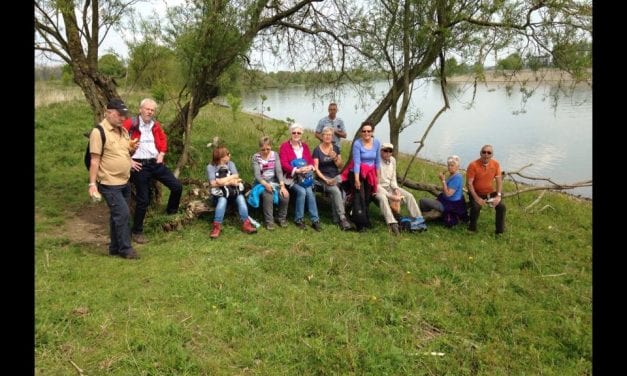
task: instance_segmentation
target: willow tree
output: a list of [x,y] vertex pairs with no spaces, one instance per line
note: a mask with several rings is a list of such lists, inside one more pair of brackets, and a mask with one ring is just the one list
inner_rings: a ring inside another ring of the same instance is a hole
[[321,0],[301,0],[287,1],[265,0],[189,0],[184,6],[174,7],[167,12],[171,27],[166,30],[165,40],[175,52],[183,69],[185,82],[179,93],[178,102],[178,110],[173,121],[169,126],[171,145],[175,152],[180,152],[180,157],[176,169],[177,173],[187,163],[190,135],[193,121],[202,107],[219,94],[219,78],[228,68],[245,60],[253,41],[261,31],[274,28],[284,19],[304,19],[312,10],[313,4]]
[[80,87],[91,108],[95,122],[99,122],[107,102],[113,98],[119,97],[113,79],[99,70],[99,48],[112,28],[118,26],[123,16],[131,11],[131,7],[140,0],[130,0],[126,1],[116,0],[35,0],[35,34],[34,49],[51,59],[58,58],[65,62],[72,70],[74,82]]
[[[380,98],[378,106],[367,116],[376,126],[387,113],[391,141],[396,147],[402,131],[417,118],[410,113],[418,113],[416,105],[411,103],[413,86],[419,78],[429,75],[436,68],[441,71],[443,106],[431,123],[449,107],[446,92],[445,66],[447,58],[456,56],[476,67],[476,80],[482,80],[484,65],[489,54],[501,51],[515,52],[534,56],[551,54],[554,65],[569,72],[577,80],[586,80],[590,78],[586,68],[591,66],[591,55],[590,51],[592,6],[589,0],[536,1],[514,0],[487,1],[481,0],[377,0],[358,2],[347,0],[329,2],[335,9],[315,9],[313,28],[299,30],[314,39],[310,60],[315,60],[319,70],[331,69],[338,71],[338,77],[345,77],[351,80],[351,69],[357,68],[386,73],[391,88]],[[294,38],[288,50],[296,48],[301,41]]]

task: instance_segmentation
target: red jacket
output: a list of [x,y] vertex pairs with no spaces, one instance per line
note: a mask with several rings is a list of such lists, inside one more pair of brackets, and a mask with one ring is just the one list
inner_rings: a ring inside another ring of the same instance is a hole
[[[167,138],[165,134],[158,121],[154,121],[152,131],[154,138],[155,142],[155,146],[158,152],[166,153],[167,149]],[[122,124],[125,129],[129,132],[129,138],[133,139],[135,138],[139,138],[141,135],[139,128],[139,116],[128,118]],[[131,129],[133,123],[133,119],[136,119],[137,124],[131,132]]]
[[[280,145],[279,152],[279,156],[282,169],[286,178],[290,179],[293,178],[291,171],[295,168],[291,164],[291,160],[298,159],[291,145],[289,140]],[[314,165],[310,150],[306,143],[301,142],[303,149],[302,157],[308,165]]]

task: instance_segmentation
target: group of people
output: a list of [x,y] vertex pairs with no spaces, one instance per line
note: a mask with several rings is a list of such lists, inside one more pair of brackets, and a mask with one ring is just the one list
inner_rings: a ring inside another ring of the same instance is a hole
[[[500,164],[492,158],[493,147],[485,144],[481,149],[480,158],[470,163],[467,170],[470,216],[463,193],[463,178],[459,171],[461,159],[454,155],[447,159],[448,177],[441,173],[442,193],[435,199],[422,198],[418,204],[413,194],[398,186],[396,171],[396,161],[393,156],[394,146],[390,143],[382,143],[374,137],[374,125],[368,120],[360,124],[360,137],[353,142],[351,158],[345,167],[341,154],[341,139],[347,137],[344,123],[337,115],[337,104],[329,103],[328,115],[319,121],[315,133],[320,142],[312,151],[302,139],[304,127],[296,122],[291,125],[289,138],[279,146],[278,153],[273,150],[272,140],[266,136],[259,138],[259,149],[251,158],[254,182],[248,202],[261,203],[264,226],[267,230],[288,226],[287,215],[290,196],[294,196],[294,224],[301,229],[306,229],[305,210],[315,231],[322,231],[314,189],[324,192],[330,198],[333,221],[344,231],[352,228],[351,219],[356,229],[362,231],[370,227],[369,202],[377,202],[391,234],[399,235],[400,203],[405,204],[411,218],[421,217],[423,211],[434,210],[441,213],[445,224],[451,226],[466,220],[470,231],[477,231],[477,221],[482,206],[487,205],[496,208],[496,234],[504,233],[505,206],[502,201],[502,182]],[[140,258],[130,242],[145,243],[143,224],[150,197],[150,185],[155,178],[171,190],[165,213],[172,214],[177,212],[182,192],[182,184],[163,163],[167,148],[167,139],[159,123],[154,120],[156,102],[149,98],[141,100],[138,117],[127,117],[127,107],[119,98],[109,102],[102,123],[107,141],[103,143],[98,131],[92,131],[90,138],[91,164],[89,174],[89,196],[102,194],[110,210],[110,236],[109,254],[129,259]],[[228,202],[235,202],[244,233],[253,233],[257,231],[250,218],[241,178],[226,146],[214,147],[212,159],[206,168],[215,210],[210,237],[214,239],[219,237]],[[133,225],[129,227],[130,211],[128,205],[130,194],[129,178],[136,186],[136,204]]]

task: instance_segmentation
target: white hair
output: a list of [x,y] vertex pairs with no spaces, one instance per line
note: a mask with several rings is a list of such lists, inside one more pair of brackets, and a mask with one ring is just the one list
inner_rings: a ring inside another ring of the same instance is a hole
[[459,156],[455,155],[452,155],[447,158],[447,164],[451,162],[453,162],[459,167],[461,163]]
[[145,98],[141,100],[140,104],[140,108],[142,108],[147,104],[153,104],[156,108],[157,104],[156,101],[150,98]]
[[290,127],[290,131],[297,130],[295,129],[300,129],[302,131],[304,129],[302,125],[300,123],[294,122]]

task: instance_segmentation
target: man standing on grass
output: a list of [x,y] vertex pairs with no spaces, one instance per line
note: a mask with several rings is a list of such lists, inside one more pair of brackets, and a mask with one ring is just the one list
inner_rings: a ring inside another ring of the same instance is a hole
[[116,255],[126,259],[139,259],[138,255],[131,245],[131,234],[129,224],[129,210],[128,203],[130,196],[130,187],[128,183],[130,175],[131,163],[130,154],[137,148],[137,143],[130,140],[127,130],[122,127],[122,123],[126,116],[128,111],[124,102],[119,99],[113,99],[108,102],[105,117],[100,124],[104,130],[105,138],[104,144],[99,130],[95,128],[91,132],[89,141],[91,160],[89,171],[89,196],[98,201],[101,193],[107,203],[110,211],[110,234],[109,255]]
[[123,126],[129,132],[131,139],[139,139],[139,146],[132,157],[131,166],[131,180],[136,188],[136,204],[132,232],[132,239],[137,243],[142,244],[148,242],[143,233],[143,224],[150,198],[150,189],[153,177],[170,189],[170,194],[166,209],[166,214],[175,214],[178,210],[182,192],[182,184],[164,164],[164,159],[167,149],[167,138],[159,122],[154,120],[154,116],[157,105],[153,99],[146,98],[140,102],[139,115],[134,118],[129,118],[124,121]]
[[[467,188],[469,193],[470,219],[468,230],[475,232],[477,231],[477,222],[482,206],[487,204],[490,207],[494,207],[496,212],[495,221],[495,234],[499,235],[504,232],[504,224],[506,208],[502,200],[502,174],[499,163],[493,159],[493,149],[492,145],[484,145],[481,149],[480,154],[480,158],[470,163],[466,171],[467,181]],[[496,191],[494,191],[493,184],[494,180],[496,183]]]
[[337,103],[331,102],[328,107],[328,111],[329,115],[321,119],[318,123],[315,133],[316,138],[323,142],[322,132],[325,127],[330,127],[334,129],[333,138],[333,144],[341,149],[341,138],[347,138],[346,129],[344,123],[342,119],[336,116],[338,110],[337,107]]

